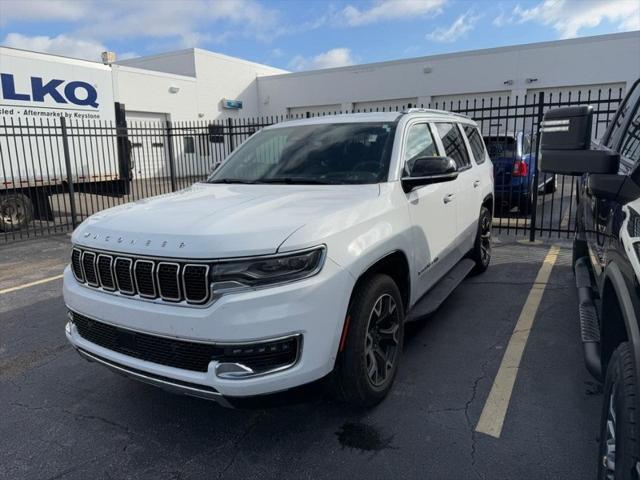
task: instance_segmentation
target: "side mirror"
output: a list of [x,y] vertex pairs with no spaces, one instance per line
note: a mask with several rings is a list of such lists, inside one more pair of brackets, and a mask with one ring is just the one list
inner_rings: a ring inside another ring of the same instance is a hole
[[591,195],[598,199],[610,200],[625,204],[640,198],[640,188],[628,175],[608,174],[591,174],[588,179],[587,187]]
[[554,109],[545,113],[541,128],[540,170],[544,172],[572,175],[581,175],[585,173],[604,174],[617,173],[619,165],[619,154],[606,150],[595,150],[591,148],[591,136],[593,117],[593,110],[591,106],[579,106]]
[[408,193],[416,187],[431,184],[451,181],[457,178],[458,174],[458,170],[457,165],[454,160],[448,157],[418,157],[409,161],[407,165],[407,174],[401,180],[404,191]]

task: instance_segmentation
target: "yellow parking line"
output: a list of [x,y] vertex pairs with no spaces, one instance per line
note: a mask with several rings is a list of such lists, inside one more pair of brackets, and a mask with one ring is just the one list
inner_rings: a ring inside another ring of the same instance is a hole
[[46,283],[63,278],[63,274],[61,274],[56,276],[50,277],[18,286],[0,290],[0,295],[16,291],[38,285]]
[[490,392],[475,430],[497,438],[500,437],[505,418],[522,357],[539,306],[553,267],[557,259],[560,248],[556,246],[551,246],[536,277],[535,282],[530,291],[517,322],[504,355]]

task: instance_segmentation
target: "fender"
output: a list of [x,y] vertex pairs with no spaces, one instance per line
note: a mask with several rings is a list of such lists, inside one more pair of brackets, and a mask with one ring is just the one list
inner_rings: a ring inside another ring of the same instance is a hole
[[[631,344],[636,371],[640,375],[640,330],[638,326],[638,318],[636,314],[639,306],[636,296],[630,294],[633,288],[629,288],[628,282],[619,267],[615,262],[609,262],[604,273],[604,278],[609,280],[612,283],[622,314],[628,339]],[[637,394],[640,395],[640,382],[637,386],[638,391]],[[606,282],[601,282],[602,286]],[[601,296],[604,292],[600,291]]]

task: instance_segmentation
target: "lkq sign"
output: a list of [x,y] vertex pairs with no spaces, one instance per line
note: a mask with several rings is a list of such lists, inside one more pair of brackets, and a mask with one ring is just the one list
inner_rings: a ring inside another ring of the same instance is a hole
[[114,96],[112,69],[100,63],[8,48],[0,46],[0,117],[26,118],[30,121],[63,118],[78,120],[100,120],[111,121],[115,120]]
[[2,99],[12,101],[31,102],[44,104],[48,100],[60,105],[69,104],[81,107],[89,107],[95,109],[99,108],[98,97],[98,93],[95,87],[88,83],[80,80],[67,81],[59,79],[44,79],[38,76],[30,76],[30,89],[26,91],[17,89],[14,75],[10,73],[0,73],[0,84],[2,91]]

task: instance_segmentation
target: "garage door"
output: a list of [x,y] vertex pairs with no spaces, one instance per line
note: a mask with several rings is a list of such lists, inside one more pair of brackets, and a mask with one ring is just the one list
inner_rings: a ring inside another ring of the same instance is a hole
[[330,104],[328,105],[318,105],[310,106],[294,107],[290,107],[287,109],[290,117],[295,118],[302,118],[314,116],[330,115],[333,114],[340,113],[341,109],[341,104]]
[[541,91],[545,91],[545,103],[550,102],[570,102],[578,101],[587,103],[590,100],[607,100],[609,97],[609,90],[611,90],[611,98],[615,99],[623,97],[625,92],[625,82],[594,85],[589,85],[536,89],[527,89],[527,96],[533,98],[534,94],[537,97]]
[[167,114],[159,113],[132,111],[126,111],[126,117],[132,158],[135,178],[147,178],[170,177],[168,162],[168,148],[166,130]]
[[412,97],[410,98],[393,99],[376,101],[358,102],[354,103],[354,112],[365,112],[388,111],[399,111],[416,106],[417,97]]
[[506,104],[506,100],[510,93],[508,90],[501,91],[481,92],[469,94],[444,95],[432,96],[431,100],[430,107],[444,110],[463,111],[467,109],[473,109],[475,104],[475,108],[481,108],[484,100],[484,108],[488,108],[490,104],[496,106],[500,103],[502,105]]

